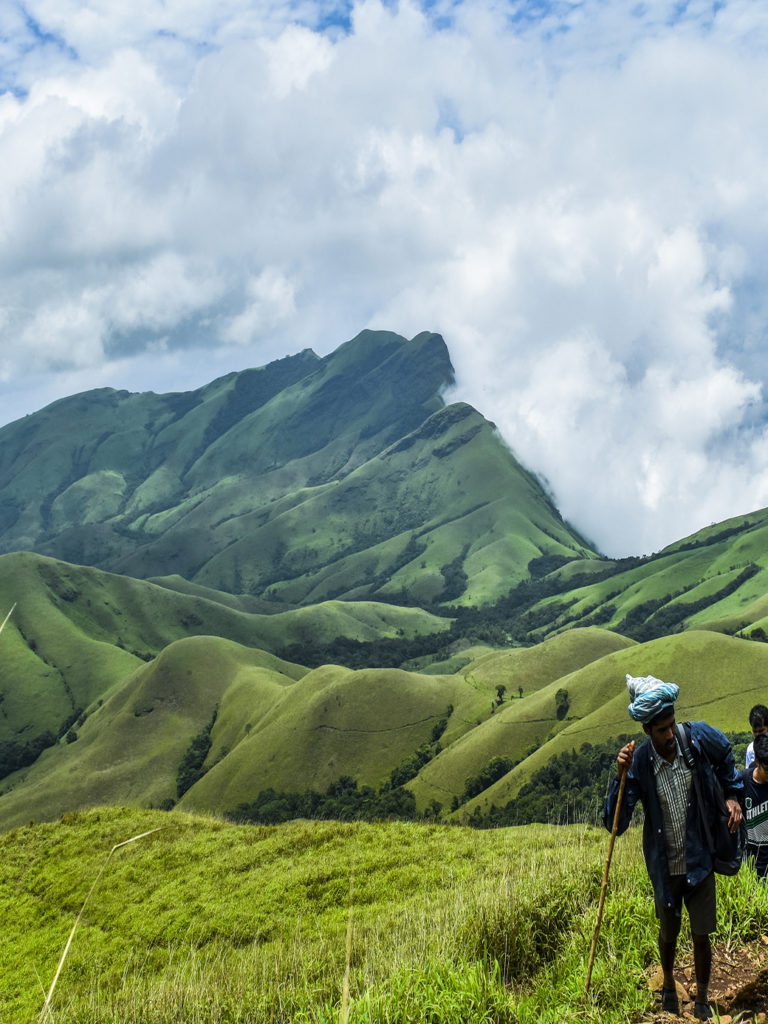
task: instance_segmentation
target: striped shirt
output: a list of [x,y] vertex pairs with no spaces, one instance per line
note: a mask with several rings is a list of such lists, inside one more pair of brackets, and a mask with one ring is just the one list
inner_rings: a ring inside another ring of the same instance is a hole
[[672,764],[659,756],[652,747],[652,763],[658,795],[661,807],[665,839],[670,875],[686,874],[686,830],[692,775],[684,760],[679,748]]

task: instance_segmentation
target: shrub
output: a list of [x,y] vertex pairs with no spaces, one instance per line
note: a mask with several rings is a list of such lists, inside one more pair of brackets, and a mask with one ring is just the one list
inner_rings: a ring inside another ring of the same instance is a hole
[[211,720],[205,728],[193,738],[180,763],[177,773],[177,794],[179,798],[199,780],[205,773],[204,763],[212,745],[211,733],[217,717],[218,708],[215,708]]

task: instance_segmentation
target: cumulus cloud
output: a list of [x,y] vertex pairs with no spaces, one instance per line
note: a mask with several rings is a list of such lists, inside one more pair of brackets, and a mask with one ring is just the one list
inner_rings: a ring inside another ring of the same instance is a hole
[[225,339],[239,345],[246,345],[266,331],[271,330],[292,317],[295,312],[294,291],[291,282],[275,268],[268,268],[247,282],[246,289],[248,304],[244,310],[230,319],[221,332]]
[[521,460],[546,478],[563,513],[609,554],[650,551],[708,523],[768,504],[766,409],[768,295],[766,149],[768,12],[754,2],[649,1],[633,8],[593,1],[400,3],[262,0],[153,0],[134,9],[114,1],[31,0],[0,15],[3,67],[0,102],[0,391],[5,421],[78,387],[102,385],[176,391],[233,368],[259,364],[309,345],[324,353],[366,326],[445,335],[458,373],[455,394],[490,417]]

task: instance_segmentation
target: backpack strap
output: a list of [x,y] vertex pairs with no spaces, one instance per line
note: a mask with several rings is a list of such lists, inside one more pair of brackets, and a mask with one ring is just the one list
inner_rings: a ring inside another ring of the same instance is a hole
[[677,742],[687,767],[696,775],[696,761],[694,753],[690,743],[690,722],[684,723],[676,723],[676,730]]
[[690,722],[676,723],[676,732],[678,744],[685,762],[692,773],[692,779],[696,793],[700,817],[709,851],[714,856],[715,847],[710,826],[705,813],[698,770],[696,760],[690,741]]

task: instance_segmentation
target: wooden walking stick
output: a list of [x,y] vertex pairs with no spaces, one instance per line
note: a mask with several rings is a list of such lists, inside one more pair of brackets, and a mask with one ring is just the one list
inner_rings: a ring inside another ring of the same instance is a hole
[[592,941],[584,993],[585,998],[588,996],[595,957],[598,938],[607,888],[609,869],[612,857],[615,840],[618,831],[619,815],[625,787],[627,770],[625,766],[621,771],[619,788],[608,851],[603,876],[596,923]]

